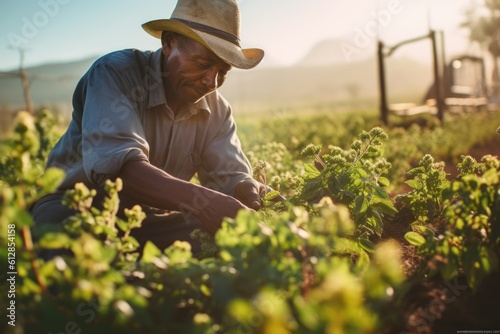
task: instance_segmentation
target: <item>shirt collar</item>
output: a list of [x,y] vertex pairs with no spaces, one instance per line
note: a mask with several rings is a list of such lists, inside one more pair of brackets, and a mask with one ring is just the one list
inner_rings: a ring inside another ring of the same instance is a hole
[[[161,48],[152,53],[149,59],[149,64],[146,65],[147,73],[146,85],[148,88],[148,96],[149,96],[147,108],[150,109],[159,105],[167,105],[167,101],[163,87],[164,87],[163,78],[161,67],[162,55],[162,50]],[[199,101],[182,109],[183,113],[186,112],[189,116],[196,114],[201,111],[206,111],[209,115],[211,112],[209,105],[205,97]]]

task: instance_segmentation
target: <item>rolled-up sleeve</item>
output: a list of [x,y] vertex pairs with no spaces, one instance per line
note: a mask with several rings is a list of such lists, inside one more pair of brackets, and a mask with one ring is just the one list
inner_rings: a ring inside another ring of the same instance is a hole
[[233,195],[235,185],[243,180],[252,178],[252,168],[241,147],[240,141],[237,135],[235,122],[230,110],[230,108],[223,118],[212,140],[206,144],[201,157],[202,168],[198,172],[198,174],[201,184],[213,189],[229,195]]
[[[103,63],[93,67],[88,74],[87,88],[82,119],[82,152],[83,168],[88,179],[93,183],[99,186],[108,178],[113,178],[117,176],[122,166],[129,160],[148,160],[149,147],[140,120],[140,116],[138,112],[138,97],[143,96],[140,85],[131,81],[127,82],[127,77],[116,68]],[[135,91],[137,96],[131,96]]]

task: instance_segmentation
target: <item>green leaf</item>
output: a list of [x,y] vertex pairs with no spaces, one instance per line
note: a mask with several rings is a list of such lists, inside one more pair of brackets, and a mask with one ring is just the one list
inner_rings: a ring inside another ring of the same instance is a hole
[[377,186],[373,188],[373,194],[375,195],[375,199],[380,200],[378,201],[386,200],[391,203],[390,198],[386,190],[381,187]]
[[151,241],[147,241],[144,248],[143,254],[142,261],[146,263],[152,263],[154,258],[157,257],[161,256],[162,253],[158,247],[153,243]]
[[41,190],[39,192],[39,196],[55,191],[60,184],[63,180],[65,176],[65,172],[58,168],[52,167],[47,169],[37,182],[38,185],[41,186]]
[[201,284],[200,287],[200,292],[205,296],[209,297],[211,296],[211,292],[210,288],[206,285],[205,284]]
[[434,232],[430,229],[427,227],[423,225],[418,225],[413,227],[419,230],[427,236],[433,237],[434,236]]
[[372,211],[372,215],[375,222],[374,228],[374,232],[379,236],[381,236],[383,229],[383,221],[381,215],[376,211]]
[[365,196],[364,197],[363,195],[356,198],[355,209],[355,210],[357,213],[361,213],[366,212],[367,209],[369,205],[369,203]]
[[486,197],[482,197],[480,200],[480,208],[481,208],[483,213],[488,216],[491,216],[491,210],[489,206],[489,199]]
[[415,232],[409,232],[405,234],[405,239],[411,244],[417,246],[419,246],[425,243],[425,238],[419,234]]
[[361,178],[368,178],[369,176],[369,175],[365,170],[361,168],[357,168],[356,171]]
[[273,190],[271,191],[266,194],[264,199],[268,201],[271,201],[280,195],[280,192],[276,190]]
[[319,321],[318,317],[318,312],[312,307],[311,303],[308,303],[301,295],[293,297],[293,304],[297,313],[297,317],[301,320],[300,321],[309,332],[316,327]]
[[370,240],[369,240],[367,236],[361,236],[358,240],[359,245],[366,251],[370,253],[372,253],[373,252],[375,248],[375,244]]
[[231,253],[226,250],[221,250],[219,254],[220,258],[225,262],[229,262],[233,260],[233,255],[232,257]]
[[487,184],[492,185],[499,183],[499,175],[498,171],[493,168],[488,170],[484,173],[483,178],[486,180]]
[[344,238],[339,238],[335,243],[333,247],[332,248],[333,253],[340,255],[349,255],[358,254],[363,251],[360,247],[360,245],[355,241],[350,239]]
[[15,212],[14,220],[16,223],[16,227],[20,229],[21,228],[25,226],[32,226],[33,224],[33,219],[31,215],[25,210],[21,210],[16,208],[14,212]]
[[388,179],[384,177],[380,177],[378,178],[378,182],[381,186],[385,186],[386,187],[390,185],[390,183],[389,179]]
[[64,233],[48,233],[43,236],[39,242],[39,243],[42,248],[52,249],[69,248],[73,240],[66,234]]
[[389,203],[385,202],[376,202],[371,205],[372,209],[379,211],[384,214],[391,216],[393,216],[397,213],[398,213],[397,209],[393,206],[392,202],[389,201]]
[[301,197],[302,198],[306,200],[309,200],[318,198],[322,197],[322,195],[321,178],[319,177],[307,181],[302,192]]
[[425,173],[425,168],[421,167],[418,167],[414,168],[407,172],[409,175],[413,175]]
[[315,178],[319,176],[321,174],[315,166],[310,164],[305,164],[304,167],[306,173],[305,177],[308,179]]
[[122,232],[129,230],[129,226],[128,222],[120,219],[117,219],[116,222],[116,224]]
[[419,182],[416,180],[407,180],[405,183],[409,186],[414,189],[419,189],[420,187],[420,182]]

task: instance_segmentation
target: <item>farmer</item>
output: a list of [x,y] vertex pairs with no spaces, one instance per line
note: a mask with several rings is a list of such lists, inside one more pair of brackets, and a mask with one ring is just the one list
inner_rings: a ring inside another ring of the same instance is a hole
[[[202,228],[214,234],[220,226],[223,217],[234,217],[240,209],[258,210],[264,186],[252,179],[251,167],[241,148],[230,106],[217,90],[223,83],[232,67],[247,69],[255,67],[263,58],[264,52],[260,49],[241,49],[239,37],[240,23],[239,10],[236,0],[179,0],[170,19],[155,20],[143,24],[144,31],[161,40],[161,48],[154,52],[131,49],[110,53],[97,60],[79,82],[73,96],[73,116],[68,129],[51,152],[47,165],[62,168],[66,173],[66,178],[56,193],[40,199],[31,210],[37,225],[58,223],[75,213],[61,204],[63,193],[79,182],[97,190],[101,199],[105,180],[120,177],[123,181],[123,190],[120,195],[122,209],[139,203],[148,216],[134,235],[142,245],[149,239],[162,249],[178,240],[191,242],[194,253],[199,246],[189,236],[193,229]],[[201,185],[189,182],[196,173]]]

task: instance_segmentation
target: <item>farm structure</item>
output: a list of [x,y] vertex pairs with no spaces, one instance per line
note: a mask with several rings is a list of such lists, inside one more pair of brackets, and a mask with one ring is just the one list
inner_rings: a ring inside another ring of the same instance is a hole
[[[443,122],[445,112],[458,112],[485,109],[491,106],[495,98],[490,92],[486,80],[484,60],[480,57],[465,54],[457,57],[453,57],[448,63],[445,59],[444,40],[444,33],[430,30],[428,34],[403,41],[392,46],[385,45],[382,41],[378,41],[377,56],[381,122],[387,125],[389,121],[389,115],[405,117],[425,113],[436,115],[439,120]],[[433,82],[426,93],[421,104],[409,103],[399,103],[389,104],[388,99],[388,92],[386,80],[386,58],[390,57],[399,47],[426,39],[431,40],[432,50],[432,58]]]

